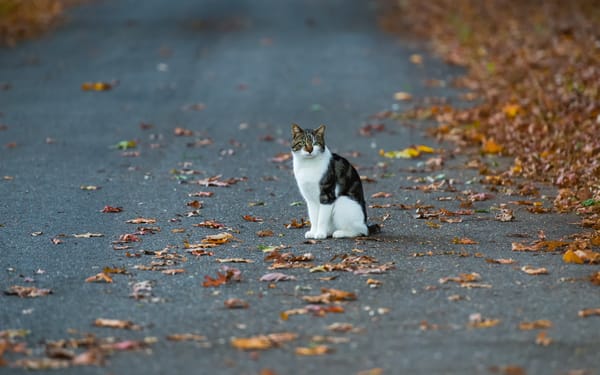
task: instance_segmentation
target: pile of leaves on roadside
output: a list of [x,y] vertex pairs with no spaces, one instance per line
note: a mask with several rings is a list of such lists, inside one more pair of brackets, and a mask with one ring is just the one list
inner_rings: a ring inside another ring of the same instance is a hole
[[380,24],[387,31],[407,33],[429,39],[434,50],[448,62],[465,67],[468,73],[454,82],[459,87],[470,90],[462,97],[474,103],[465,109],[442,104],[415,109],[405,116],[412,118],[434,118],[438,123],[433,132],[439,139],[453,141],[463,150],[476,148],[482,154],[498,154],[511,157],[513,163],[497,176],[507,182],[519,178],[551,183],[560,189],[553,205],[558,212],[576,212],[582,215],[582,225],[596,231],[600,230],[600,107],[600,7],[595,0],[584,0],[573,2],[500,0],[491,2],[474,0],[440,0],[433,2],[414,0],[388,0]]
[[0,45],[14,46],[18,41],[36,36],[48,30],[57,24],[63,18],[63,13],[66,8],[75,4],[82,0],[0,0]]

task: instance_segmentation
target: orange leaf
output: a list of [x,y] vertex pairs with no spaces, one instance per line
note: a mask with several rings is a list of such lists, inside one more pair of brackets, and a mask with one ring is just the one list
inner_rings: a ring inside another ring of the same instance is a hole
[[569,249],[570,250],[567,250],[563,256],[563,261],[567,263],[569,263],[584,264],[583,259],[580,258],[573,250]]
[[503,146],[497,143],[495,140],[491,139],[486,139],[483,143],[481,149],[482,152],[486,154],[495,154],[499,153],[503,150]]
[[326,345],[315,345],[317,346],[307,347],[300,347],[296,348],[295,352],[297,355],[308,356],[314,356],[327,354],[333,352],[334,350]]

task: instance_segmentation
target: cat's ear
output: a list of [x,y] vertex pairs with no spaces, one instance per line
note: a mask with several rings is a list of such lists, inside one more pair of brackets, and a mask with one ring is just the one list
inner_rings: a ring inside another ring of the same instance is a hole
[[324,138],[324,134],[326,127],[326,126],[322,124],[314,131],[316,135],[317,135]]
[[298,125],[294,123],[292,123],[291,128],[293,137],[294,136],[295,136],[304,132],[302,128]]

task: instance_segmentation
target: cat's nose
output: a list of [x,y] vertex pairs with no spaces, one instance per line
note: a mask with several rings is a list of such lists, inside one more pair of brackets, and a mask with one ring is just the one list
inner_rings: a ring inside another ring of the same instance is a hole
[[312,153],[313,149],[313,146],[311,145],[306,145],[306,148],[305,149],[309,154]]

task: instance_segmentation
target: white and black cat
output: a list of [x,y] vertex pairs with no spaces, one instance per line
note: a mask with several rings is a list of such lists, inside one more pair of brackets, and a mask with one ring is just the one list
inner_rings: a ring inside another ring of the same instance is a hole
[[307,204],[311,229],[305,234],[305,238],[322,239],[330,236],[337,238],[364,236],[379,232],[379,225],[367,225],[366,207],[362,185],[358,172],[346,159],[330,151],[325,144],[324,134],[325,130],[324,124],[315,130],[303,129],[296,124],[292,124],[292,141],[293,169],[295,178],[300,191]]

